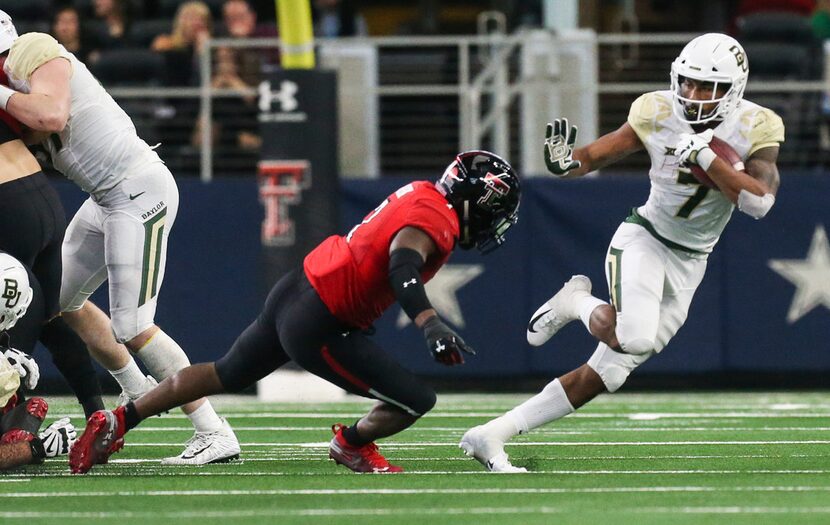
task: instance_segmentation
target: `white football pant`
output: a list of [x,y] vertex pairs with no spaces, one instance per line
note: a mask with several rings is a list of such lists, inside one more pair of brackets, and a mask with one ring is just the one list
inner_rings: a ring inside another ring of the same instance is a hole
[[157,302],[157,295],[163,281],[168,237],[176,218],[179,202],[178,190],[173,176],[163,163],[159,162],[143,166],[141,173],[123,180],[97,200],[87,199],[72,219],[67,229],[62,251],[63,273],[60,298],[62,311],[77,311],[89,297],[105,280],[109,279],[109,300],[113,331],[117,342],[126,342],[153,325]]

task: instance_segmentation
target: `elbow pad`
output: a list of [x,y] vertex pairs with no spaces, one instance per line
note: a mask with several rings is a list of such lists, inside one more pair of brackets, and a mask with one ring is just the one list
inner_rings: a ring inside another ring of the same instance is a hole
[[774,195],[767,193],[762,196],[758,196],[746,190],[741,190],[738,196],[737,206],[739,210],[757,220],[763,218],[769,211],[775,203],[775,199]]
[[389,266],[389,283],[398,302],[409,318],[414,320],[421,312],[433,308],[427,297],[420,273],[420,270],[425,261],[417,251],[407,248],[395,249],[390,255]]

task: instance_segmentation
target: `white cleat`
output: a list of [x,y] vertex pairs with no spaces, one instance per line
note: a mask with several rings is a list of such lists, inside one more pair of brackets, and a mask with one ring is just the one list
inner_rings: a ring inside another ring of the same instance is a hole
[[528,325],[527,334],[527,342],[534,346],[539,346],[545,343],[563,327],[570,322],[578,318],[579,314],[576,307],[576,300],[582,294],[590,294],[592,286],[590,279],[583,275],[574,275],[554,296],[543,304],[533,315]]
[[117,406],[123,406],[132,401],[136,400],[157,386],[158,386],[158,382],[151,376],[147,374],[146,381],[140,391],[134,392],[123,390],[119,396]]
[[223,419],[223,425],[219,430],[210,432],[196,432],[191,439],[186,442],[185,450],[178,456],[165,458],[161,461],[161,465],[203,465],[213,463],[221,463],[238,459],[241,450],[237,439],[227,420]]
[[459,446],[468,457],[473,457],[483,465],[488,471],[498,473],[528,473],[527,469],[520,467],[516,467],[511,464],[504,449],[504,444],[501,440],[486,435],[483,426],[476,426],[467,431],[460,441]]

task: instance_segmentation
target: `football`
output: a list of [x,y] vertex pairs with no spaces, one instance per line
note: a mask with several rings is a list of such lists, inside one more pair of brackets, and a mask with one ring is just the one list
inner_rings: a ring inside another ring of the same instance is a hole
[[[729,163],[738,171],[744,171],[744,164],[738,153],[726,142],[714,136],[708,146],[713,150],[716,155]],[[705,186],[719,191],[717,186],[700,166],[696,165],[692,165],[690,169],[696,180]]]

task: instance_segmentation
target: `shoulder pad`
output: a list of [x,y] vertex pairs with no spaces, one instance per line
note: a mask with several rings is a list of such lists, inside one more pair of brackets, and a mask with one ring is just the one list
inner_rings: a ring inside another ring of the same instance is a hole
[[7,67],[11,74],[17,79],[29,81],[31,74],[39,67],[50,60],[61,55],[60,44],[49,34],[32,32],[24,34],[15,40],[9,52],[7,63]]

